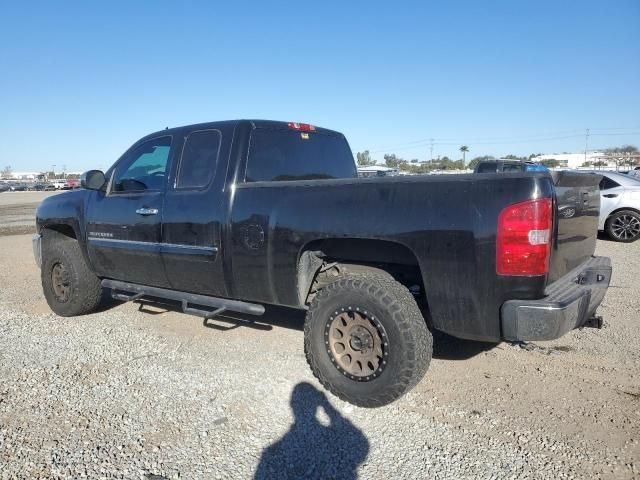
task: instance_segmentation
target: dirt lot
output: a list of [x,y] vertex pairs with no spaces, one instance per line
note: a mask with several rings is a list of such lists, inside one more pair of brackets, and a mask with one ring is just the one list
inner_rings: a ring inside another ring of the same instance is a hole
[[0,195],[0,236],[7,235],[14,235],[24,233],[31,233],[35,231],[34,219],[35,211],[39,203],[46,197],[56,194],[60,192],[2,192]]
[[[596,253],[612,257],[614,268],[613,283],[599,312],[606,320],[603,330],[576,330],[556,341],[522,345],[473,343],[437,336],[435,356],[427,376],[409,395],[389,406],[374,410],[353,407],[332,397],[313,379],[303,357],[301,324],[303,317],[299,312],[272,308],[256,323],[230,318],[208,321],[155,307],[132,304],[116,305],[88,317],[64,319],[51,314],[40,291],[39,272],[32,259],[30,235],[3,235],[0,244],[0,478],[299,478],[632,478],[640,476],[640,279],[640,242],[628,245],[599,240]],[[0,219],[13,215],[6,205],[0,206]],[[9,208],[33,209],[21,203]]]

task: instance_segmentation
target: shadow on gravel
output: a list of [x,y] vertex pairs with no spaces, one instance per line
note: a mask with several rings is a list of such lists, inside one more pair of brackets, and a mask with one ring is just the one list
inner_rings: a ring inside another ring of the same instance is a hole
[[[265,331],[272,331],[274,326],[300,331],[304,330],[305,311],[281,306],[265,305],[265,313],[260,317],[238,313],[226,313],[211,319],[203,319],[203,326],[209,328],[220,331],[227,331],[242,327]],[[491,349],[498,345],[497,343],[478,342],[459,339],[438,331],[433,331],[434,345],[433,358],[448,360],[466,360]],[[142,299],[133,302],[138,305],[140,311],[150,315],[158,315],[169,311],[182,313],[181,303],[160,299],[150,301]],[[123,303],[104,297],[100,311],[107,310]]]
[[448,360],[466,360],[496,347],[499,343],[493,343],[465,340],[456,338],[436,330],[433,334],[434,345],[433,358]]
[[603,241],[605,241],[615,243],[615,241],[610,238],[606,233],[602,231],[598,231],[597,235],[597,239]]
[[[351,480],[357,479],[357,468],[367,457],[369,450],[369,442],[363,433],[331,406],[324,394],[308,383],[302,382],[294,387],[290,402],[295,418],[294,422],[289,431],[279,440],[264,450],[254,477],[257,480],[280,478],[311,479],[337,478]],[[324,413],[324,421],[318,420],[318,414],[320,410]]]

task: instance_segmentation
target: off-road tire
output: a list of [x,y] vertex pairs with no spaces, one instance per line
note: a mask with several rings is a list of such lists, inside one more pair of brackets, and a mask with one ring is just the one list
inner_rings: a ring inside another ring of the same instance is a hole
[[[43,232],[42,245],[42,257],[41,278],[44,294],[48,304],[54,313],[60,316],[67,317],[82,315],[95,311],[101,303],[102,291],[100,280],[89,268],[85,260],[78,242],[74,239],[52,230],[47,230]],[[63,266],[61,275],[64,279],[67,299],[62,299],[56,294],[52,272],[57,265]]]
[[[324,287],[314,298],[306,315],[304,330],[305,355],[312,372],[328,390],[341,399],[358,406],[371,408],[386,405],[399,398],[415,386],[424,376],[429,366],[433,348],[432,336],[414,298],[406,287],[396,281],[390,276],[377,273],[358,273],[344,276]],[[336,313],[357,308],[372,315],[383,325],[388,343],[388,355],[385,368],[379,375],[368,381],[353,380],[343,371],[336,367],[336,363],[328,350],[326,337],[327,323]]]
[[[621,210],[611,215],[606,221],[605,228],[607,235],[613,240],[618,242],[627,243],[635,242],[636,240],[640,239],[640,233],[638,233],[637,228],[640,223],[640,215],[638,212],[631,210]],[[633,223],[633,235],[630,234],[629,238],[624,238],[620,233],[616,234],[616,222],[624,221],[624,218]]]

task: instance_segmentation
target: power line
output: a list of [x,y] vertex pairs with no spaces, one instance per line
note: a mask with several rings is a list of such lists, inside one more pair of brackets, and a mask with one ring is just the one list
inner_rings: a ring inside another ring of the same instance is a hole
[[[402,144],[397,144],[394,146],[381,147],[371,151],[371,153],[379,153],[394,150],[400,151],[417,148],[429,145],[431,152],[434,145],[447,146],[453,146],[465,143],[476,145],[502,145],[543,142],[550,141],[584,137],[586,133],[577,133],[569,135],[543,136],[517,137],[511,137],[515,140],[500,140],[492,141],[490,136],[480,140],[469,139],[453,141],[435,141],[438,139],[431,138],[420,141],[409,142]],[[617,136],[640,135],[640,129],[634,131],[611,133],[593,133],[592,129],[588,129],[588,136]],[[443,140],[452,140],[450,139],[440,139]],[[510,137],[501,137],[507,139]]]

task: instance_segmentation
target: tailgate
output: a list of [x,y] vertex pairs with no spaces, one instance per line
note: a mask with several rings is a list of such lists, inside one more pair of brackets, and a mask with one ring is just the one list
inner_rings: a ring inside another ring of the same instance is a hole
[[597,235],[600,200],[599,184],[601,176],[589,173],[564,171],[552,173],[554,182],[557,202],[556,207],[556,225],[557,233],[551,253],[548,283],[552,283],[565,274],[583,263],[594,254]]

